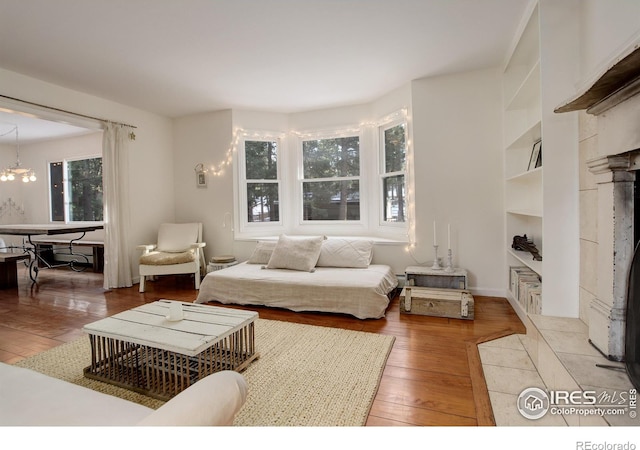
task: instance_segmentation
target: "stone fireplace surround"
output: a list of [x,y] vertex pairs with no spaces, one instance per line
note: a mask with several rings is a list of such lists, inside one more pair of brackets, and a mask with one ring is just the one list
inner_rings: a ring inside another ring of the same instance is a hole
[[[584,252],[581,256],[581,265],[591,267],[591,274],[595,276],[586,310],[586,316],[582,319],[587,323],[589,340],[604,356],[613,361],[622,361],[624,357],[624,337],[628,272],[634,249],[634,184],[636,173],[640,168],[640,94],[640,50],[637,45],[627,54],[622,56],[588,89],[570,102],[556,109],[557,113],[581,110],[594,117],[596,124],[595,136],[597,141],[592,157],[585,162],[595,188],[589,202],[581,202],[581,219],[581,228],[592,225],[595,251]],[[581,273],[590,272],[581,267]]]

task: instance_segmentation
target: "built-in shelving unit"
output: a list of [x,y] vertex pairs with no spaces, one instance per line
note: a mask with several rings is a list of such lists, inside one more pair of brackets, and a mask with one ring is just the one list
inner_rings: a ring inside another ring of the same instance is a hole
[[[578,317],[580,304],[579,297],[579,270],[580,264],[578,117],[576,113],[555,114],[557,107],[575,94],[575,74],[579,64],[575,50],[580,44],[579,0],[530,0],[514,38],[503,67],[503,122],[505,249],[505,272],[507,297],[523,322],[527,323],[530,311],[551,316]],[[533,275],[529,272],[509,269],[514,266],[525,267],[534,272],[541,281],[529,303],[522,300],[520,290],[513,296],[511,275],[522,272],[525,279]],[[524,234],[533,242],[544,260],[536,261],[530,253],[514,251],[511,247],[513,236]],[[530,163],[534,143],[541,140],[542,156],[541,168]]]
[[[507,264],[507,270],[512,266],[526,266],[542,278],[543,272],[543,262],[534,260],[531,253],[511,249],[513,235],[526,235],[532,241],[543,256],[543,168],[531,163],[531,157],[534,144],[542,139],[541,89],[539,5],[534,2],[524,19],[503,71],[504,158],[505,164],[505,217]],[[527,310],[515,297],[511,290],[507,289],[510,302],[521,316],[526,316]]]

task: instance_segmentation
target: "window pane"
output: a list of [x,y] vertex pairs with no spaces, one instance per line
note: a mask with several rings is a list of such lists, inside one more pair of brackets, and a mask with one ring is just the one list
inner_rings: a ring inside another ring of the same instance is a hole
[[303,141],[303,171],[305,179],[316,178],[347,177],[352,176],[359,176],[359,136],[351,136],[349,137]]
[[383,191],[384,221],[391,222],[405,222],[405,213],[406,209],[405,204],[405,179],[404,175],[400,175],[383,178]]
[[360,204],[359,181],[355,180],[345,180],[343,181],[303,182],[304,210],[303,214],[304,220],[360,220]]
[[67,163],[68,176],[69,196],[70,203],[69,208],[69,221],[103,221],[103,197],[102,174],[102,158],[92,158],[83,160],[71,161]]
[[55,162],[49,164],[50,176],[50,192],[51,214],[51,221],[60,221],[64,222],[64,200],[63,177],[63,162]]
[[405,125],[403,124],[384,130],[385,165],[385,173],[404,171],[405,167],[406,142],[405,137]]
[[268,179],[273,180],[277,179],[277,142],[271,141],[245,141],[246,180],[255,180]]
[[279,221],[279,210],[278,187],[278,183],[247,183],[248,222],[266,222]]

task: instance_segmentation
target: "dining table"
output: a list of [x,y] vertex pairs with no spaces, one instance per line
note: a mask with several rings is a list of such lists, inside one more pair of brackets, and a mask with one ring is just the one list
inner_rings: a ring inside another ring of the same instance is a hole
[[[89,232],[105,228],[102,223],[92,224],[65,224],[47,223],[45,224],[8,224],[0,225],[0,235],[7,235],[22,236],[27,239],[19,246],[12,246],[8,247],[11,251],[18,252],[22,252],[29,255],[29,276],[33,283],[37,282],[38,271],[42,268],[48,268],[69,267],[75,271],[81,271],[85,268],[83,263],[88,263],[89,259],[85,254],[74,251],[74,246]],[[72,235],[63,241],[70,251],[66,254],[72,257],[67,261],[56,263],[52,263],[41,255],[38,245],[32,239],[37,236],[55,236],[62,237],[59,235]]]

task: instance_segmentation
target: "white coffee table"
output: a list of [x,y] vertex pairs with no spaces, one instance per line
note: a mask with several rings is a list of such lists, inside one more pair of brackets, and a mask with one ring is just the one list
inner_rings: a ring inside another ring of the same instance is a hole
[[[241,371],[260,355],[255,350],[254,321],[259,316],[257,312],[164,300],[154,302],[137,307],[87,325],[83,328],[89,335],[91,346],[91,364],[84,369],[85,376],[137,391],[159,399],[167,400],[209,374],[222,370],[232,370]],[[168,319],[171,303],[180,303],[184,314],[182,320],[173,321]]]

